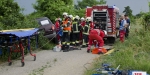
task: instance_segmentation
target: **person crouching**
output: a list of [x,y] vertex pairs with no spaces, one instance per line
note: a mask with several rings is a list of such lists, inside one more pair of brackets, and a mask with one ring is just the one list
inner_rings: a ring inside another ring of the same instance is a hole
[[103,39],[105,35],[105,34],[102,30],[98,29],[95,29],[91,30],[91,31],[89,35],[89,44],[87,49],[87,53],[89,53],[91,48],[92,43],[95,39],[98,43],[98,52],[99,50],[98,54],[101,54],[102,53],[102,49],[104,45],[104,43]]

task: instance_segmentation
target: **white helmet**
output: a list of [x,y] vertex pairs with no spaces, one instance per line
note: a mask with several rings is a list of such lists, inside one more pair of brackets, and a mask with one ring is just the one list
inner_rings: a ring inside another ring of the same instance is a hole
[[87,17],[86,20],[87,21],[92,21],[91,17]]
[[75,19],[79,19],[78,20],[81,18],[77,15],[76,14]]
[[64,12],[63,14],[64,16],[68,16],[68,13]]
[[85,20],[82,16],[81,20]]
[[72,20],[73,19],[73,15],[69,15],[68,18],[69,16]]

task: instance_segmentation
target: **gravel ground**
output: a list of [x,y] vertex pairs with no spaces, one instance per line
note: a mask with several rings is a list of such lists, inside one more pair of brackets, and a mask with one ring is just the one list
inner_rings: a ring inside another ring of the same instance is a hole
[[[66,52],[54,52],[51,50],[44,50],[36,53],[37,57],[37,60],[35,61],[33,61],[33,57],[29,55],[25,56],[25,66],[23,67],[21,67],[21,63],[20,60],[14,60],[12,66],[8,66],[7,67],[8,63],[1,64],[0,67],[0,75],[83,75],[84,71],[86,70],[83,65],[87,63],[92,63],[95,58],[99,57],[99,55],[88,53],[86,53],[86,49],[84,48],[81,50],[77,50]],[[106,46],[104,47],[108,48],[111,46]],[[89,66],[91,65],[86,65]]]

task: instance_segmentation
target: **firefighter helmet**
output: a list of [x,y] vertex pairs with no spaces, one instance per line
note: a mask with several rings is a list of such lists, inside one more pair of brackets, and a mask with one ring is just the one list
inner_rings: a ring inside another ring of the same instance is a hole
[[82,20],[84,20],[83,16],[81,19]]
[[76,14],[75,19],[79,20],[81,18],[77,15]]
[[86,20],[87,21],[91,21],[92,20],[91,17],[87,17]]
[[68,16],[68,13],[64,12],[63,15],[64,16]]
[[73,15],[68,15],[69,18],[73,19]]

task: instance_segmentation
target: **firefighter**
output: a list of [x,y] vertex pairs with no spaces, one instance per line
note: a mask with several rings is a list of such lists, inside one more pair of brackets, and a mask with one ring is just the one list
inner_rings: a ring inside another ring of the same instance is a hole
[[71,22],[70,22],[68,17],[68,13],[65,12],[63,13],[64,19],[62,22],[63,35],[62,38],[62,48],[63,52],[68,52],[69,50],[70,44],[70,40],[71,26]]
[[80,21],[79,23],[80,17],[79,16],[75,16],[74,21],[73,19],[72,30],[73,34],[72,32],[73,39],[73,43],[72,41],[73,46],[75,46],[79,47],[80,45],[79,40],[80,40],[79,36],[80,38],[80,32],[81,28]]
[[125,35],[126,31],[126,28],[128,25],[124,17],[124,14],[123,16],[122,14],[121,19],[119,30],[120,36],[120,40],[123,44]]
[[102,30],[98,29],[95,29],[91,30],[91,31],[89,35],[89,44],[87,49],[87,53],[89,53],[90,52],[91,46],[94,40],[98,42],[98,50],[99,50],[98,54],[101,54],[102,53],[102,49],[104,45],[104,43],[103,39],[105,35],[105,34]]
[[[79,20],[81,20],[80,25],[81,23],[81,27],[82,28],[84,27],[86,23],[85,20],[85,18],[83,17]],[[80,33],[80,40],[83,40],[83,35],[82,37],[83,33],[82,34],[83,30],[81,29]],[[82,43],[81,41],[80,43]]]
[[88,45],[88,37],[90,30],[91,18],[89,17],[86,18],[86,23],[84,27],[83,28],[83,33],[82,31],[83,35],[83,38],[82,47],[87,47]]
[[[74,15],[68,15],[69,20],[71,24],[70,25],[72,28],[73,16]],[[73,41],[71,38],[73,38],[72,34],[72,30],[70,34],[70,45],[72,45],[72,41]]]
[[[60,28],[61,18],[57,18],[55,19],[56,23],[55,21],[56,31],[57,35],[58,34],[60,30]],[[59,38],[62,38],[58,35],[56,36],[58,41],[62,40]]]

